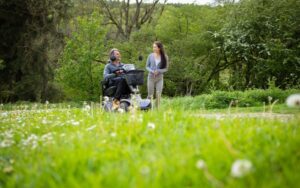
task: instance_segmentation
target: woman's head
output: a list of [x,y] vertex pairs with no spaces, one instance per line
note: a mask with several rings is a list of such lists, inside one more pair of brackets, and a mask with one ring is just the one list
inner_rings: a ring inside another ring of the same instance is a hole
[[157,41],[156,40],[153,44],[153,52],[156,53],[160,54],[162,50],[163,51],[164,51],[163,44],[161,42]]
[[160,68],[166,68],[167,60],[166,61],[166,56],[163,44],[159,41],[155,41],[153,44],[153,52],[161,55],[161,64]]

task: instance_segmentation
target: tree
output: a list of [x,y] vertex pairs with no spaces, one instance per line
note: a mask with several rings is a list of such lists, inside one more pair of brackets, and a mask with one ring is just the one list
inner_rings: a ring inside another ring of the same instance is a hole
[[102,18],[99,14],[95,13],[89,16],[82,16],[75,18],[71,24],[75,27],[74,31],[70,37],[66,39],[66,45],[59,61],[60,66],[58,70],[57,69],[56,79],[58,83],[62,88],[64,92],[67,99],[76,100],[95,100],[99,99],[100,93],[99,83],[102,78],[103,70],[104,66],[100,66],[96,60],[99,59],[99,54],[102,54],[104,50],[104,43],[105,29],[101,26]]
[[128,40],[130,37],[132,32],[141,29],[142,25],[152,22],[154,16],[158,13],[157,15],[161,15],[164,9],[164,6],[167,1],[168,0],[164,0],[163,6],[159,7],[159,0],[155,0],[151,3],[144,3],[143,0],[135,0],[135,4],[131,4],[129,0],[115,1],[98,0],[106,19],[106,24],[110,24],[114,25],[117,30],[116,36]]
[[40,101],[48,100],[55,97],[56,90],[51,81],[53,78],[53,72],[58,54],[62,46],[62,42],[63,34],[58,31],[57,26],[61,20],[68,16],[68,8],[72,5],[70,0],[43,0],[39,1],[27,0],[13,0],[9,1],[0,1],[0,38],[1,42],[0,51],[0,59],[2,59],[0,74],[0,101],[4,102],[21,100]]

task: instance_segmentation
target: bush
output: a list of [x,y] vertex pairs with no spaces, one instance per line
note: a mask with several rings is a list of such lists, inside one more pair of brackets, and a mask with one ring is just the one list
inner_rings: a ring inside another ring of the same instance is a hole
[[284,103],[286,98],[290,95],[294,93],[299,93],[300,91],[293,89],[287,90],[283,90],[275,88],[276,89],[261,90],[263,89],[248,90],[243,92],[241,91],[234,91],[230,92],[224,91],[215,91],[210,94],[206,94],[193,97],[176,98],[168,99],[164,99],[167,108],[181,108],[185,110],[190,109],[190,110],[201,109],[225,108],[231,106],[229,105],[243,107],[260,106],[260,105],[272,103],[278,100],[277,103]]

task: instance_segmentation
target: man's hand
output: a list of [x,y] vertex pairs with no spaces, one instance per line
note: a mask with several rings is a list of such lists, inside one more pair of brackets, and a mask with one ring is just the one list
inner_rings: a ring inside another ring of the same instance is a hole
[[117,70],[115,73],[118,75],[123,74],[125,72],[122,70]]

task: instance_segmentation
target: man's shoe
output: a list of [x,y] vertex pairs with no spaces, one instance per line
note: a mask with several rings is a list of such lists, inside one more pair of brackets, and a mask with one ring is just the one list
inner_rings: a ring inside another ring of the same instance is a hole
[[115,99],[114,99],[112,103],[112,110],[117,110],[119,108],[120,104],[119,100]]

